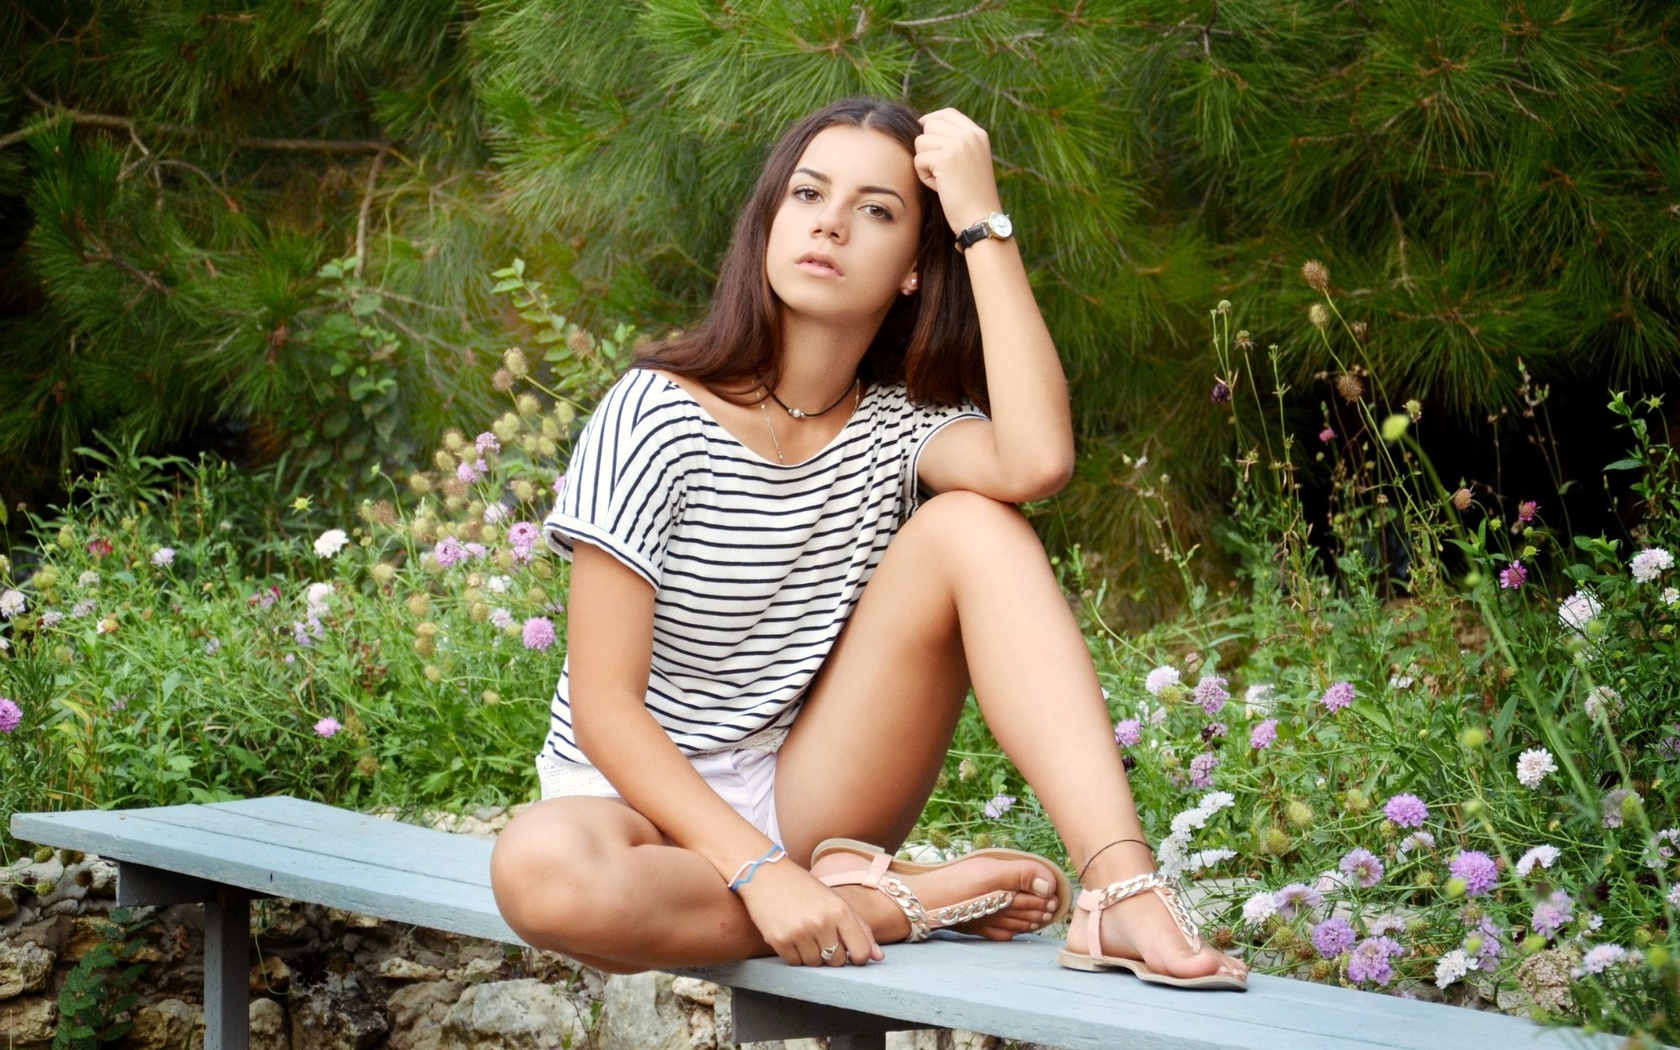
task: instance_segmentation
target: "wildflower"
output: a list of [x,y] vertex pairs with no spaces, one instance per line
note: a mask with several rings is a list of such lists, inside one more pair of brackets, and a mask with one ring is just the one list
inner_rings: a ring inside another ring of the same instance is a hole
[[1549,844],[1543,844],[1532,848],[1525,852],[1515,865],[1515,871],[1519,877],[1527,877],[1536,865],[1544,869],[1549,869],[1561,854],[1557,848]]
[[545,617],[533,617],[526,620],[523,627],[522,635],[524,648],[545,651],[555,643],[556,639],[554,624]]
[[514,622],[511,614],[506,608],[495,607],[491,611],[487,620],[490,624],[500,630],[504,630]]
[[1179,684],[1180,680],[1180,675],[1177,669],[1169,665],[1161,665],[1152,670],[1146,677],[1144,685],[1146,690],[1152,695],[1159,696],[1166,688]]
[[1398,916],[1391,913],[1383,913],[1367,919],[1367,928],[1370,935],[1375,936],[1380,936],[1403,933],[1407,928],[1407,922]]
[[510,512],[508,507],[500,502],[493,502],[485,507],[482,516],[483,522],[487,525],[498,524],[507,517]]
[[1473,499],[1473,494],[1469,488],[1460,486],[1451,496],[1451,503],[1456,510],[1463,512],[1470,509]]
[[540,540],[541,534],[540,528],[531,522],[520,521],[509,527],[507,539],[517,561],[523,563],[530,560],[533,551]]
[[[1264,921],[1279,913],[1275,895],[1265,890],[1253,894],[1244,902],[1242,910],[1244,923],[1251,927],[1257,928],[1266,922]],[[1680,893],[1680,886],[1675,892]]]
[[1661,599],[1665,605],[1673,606],[1680,603],[1680,588],[1670,586],[1664,589],[1661,593]]
[[1497,867],[1494,862],[1486,853],[1479,851],[1462,851],[1450,862],[1449,869],[1452,876],[1464,881],[1466,894],[1473,897],[1485,894],[1497,883],[1498,876]]
[[1359,401],[1365,392],[1362,380],[1356,375],[1349,373],[1342,373],[1337,376],[1334,383],[1337,392],[1345,402],[1351,403]]
[[450,568],[469,559],[469,551],[461,542],[453,537],[444,537],[437,544],[433,551],[433,557],[439,565],[445,568]]
[[176,553],[175,549],[168,547],[161,547],[153,553],[150,560],[152,565],[162,568],[172,566]]
[[102,558],[110,555],[115,550],[109,539],[102,537],[95,537],[85,545],[90,554]]
[[1651,582],[1659,578],[1662,572],[1674,567],[1674,556],[1668,551],[1661,548],[1647,548],[1642,550],[1631,559],[1630,567],[1632,575],[1636,582],[1643,583]]
[[1337,436],[1335,430],[1329,426],[1325,426],[1318,434],[1318,438],[1321,443],[1327,444],[1334,440]]
[[311,617],[316,618],[325,615],[329,612],[328,600],[334,592],[334,585],[328,582],[317,582],[309,585],[305,593],[306,607]]
[[529,374],[529,367],[527,359],[522,349],[518,347],[511,347],[504,352],[503,363],[504,367],[515,377],[523,377]]
[[1667,897],[1669,904],[1676,908],[1680,908],[1680,884],[1676,884],[1670,891]]
[[96,633],[102,635],[115,633],[119,627],[118,621],[115,616],[108,615],[99,622],[96,627]]
[[314,542],[314,550],[318,557],[331,558],[338,554],[348,543],[348,537],[343,529],[328,529],[320,535]]
[[1114,737],[1117,745],[1129,747],[1135,746],[1141,742],[1141,722],[1134,718],[1118,721],[1114,728]]
[[1210,400],[1215,404],[1227,403],[1232,400],[1232,390],[1225,380],[1217,378],[1210,394]]
[[1553,757],[1547,749],[1541,748],[1524,750],[1520,755],[1517,763],[1516,774],[1518,781],[1529,789],[1537,789],[1547,776],[1558,770]]
[[1568,894],[1560,890],[1552,892],[1546,900],[1536,904],[1531,921],[1532,928],[1537,934],[1550,939],[1573,919],[1572,901]]
[[1017,800],[1014,796],[998,793],[985,806],[983,812],[988,819],[996,820],[1000,818],[1013,807]]
[[1588,624],[1600,614],[1602,607],[1598,600],[1588,592],[1578,590],[1560,604],[1559,611],[1560,622],[1565,626],[1579,633],[1585,633]]
[[1187,869],[1191,871],[1198,871],[1212,867],[1226,860],[1233,859],[1239,855],[1233,850],[1222,848],[1216,848],[1199,851],[1189,856],[1187,863]]
[[1616,944],[1597,945],[1585,953],[1578,969],[1578,974],[1600,974],[1610,967],[1625,960],[1628,955],[1627,950]]
[[1199,679],[1193,693],[1193,698],[1210,717],[1217,714],[1230,698],[1226,679],[1216,676],[1204,676]]
[[1454,949],[1443,954],[1437,964],[1435,982],[1439,988],[1444,989],[1465,976],[1470,968],[1470,962],[1463,949]]
[[1620,713],[1622,708],[1622,699],[1618,691],[1608,686],[1597,686],[1588,693],[1583,705],[1589,717],[1598,718],[1601,714],[1608,719]]
[[1275,899],[1278,913],[1287,920],[1293,920],[1300,914],[1313,911],[1322,906],[1324,898],[1320,892],[1300,882],[1288,884],[1276,892]]
[[1314,303],[1309,306],[1308,315],[1310,323],[1321,330],[1327,328],[1330,322],[1331,316],[1328,310],[1323,304]]
[[98,572],[90,569],[82,572],[78,577],[78,586],[84,589],[96,588],[99,585],[100,577]]
[[480,458],[476,463],[463,460],[457,465],[454,472],[456,480],[464,484],[472,484],[480,480],[486,463]]
[[1397,856],[1402,859],[1414,850],[1423,849],[1433,849],[1436,844],[1433,835],[1426,831],[1417,831],[1404,837],[1397,846]]
[[1199,788],[1211,787],[1213,783],[1212,775],[1214,770],[1219,764],[1218,756],[1211,752],[1201,752],[1192,758],[1189,769],[1191,786]]
[[12,618],[23,612],[27,606],[27,600],[24,594],[16,589],[8,589],[0,594],[0,617],[8,619]]
[[1330,287],[1330,279],[1327,268],[1317,260],[1308,260],[1302,265],[1301,274],[1304,281],[1314,290],[1321,293],[1327,293]]
[[1353,701],[1356,694],[1353,686],[1347,682],[1338,682],[1333,684],[1326,690],[1321,699],[1321,703],[1331,713],[1335,713],[1349,706]]
[[7,697],[0,696],[0,733],[10,734],[18,728],[22,720],[22,710],[13,700]]
[[1358,935],[1347,921],[1339,917],[1333,917],[1315,925],[1311,933],[1311,939],[1314,946],[1323,958],[1332,959],[1353,948]]
[[1263,750],[1271,747],[1276,742],[1278,719],[1266,719],[1255,726],[1251,732],[1250,743],[1251,748],[1255,750]]
[[316,722],[313,728],[318,735],[324,738],[331,738],[341,730],[342,726],[337,719],[331,716],[327,716]]
[[1606,793],[1601,800],[1602,824],[1608,828],[1622,827],[1629,810],[1635,807],[1642,798],[1637,791],[1626,788],[1617,788]]
[[71,618],[81,618],[90,615],[97,609],[97,603],[92,599],[85,599],[74,604],[71,609],[70,614]]
[[1521,587],[1526,580],[1528,573],[1526,568],[1522,564],[1520,560],[1514,560],[1498,574],[1501,588],[1514,590]]
[[219,651],[222,645],[219,639],[211,637],[204,644],[203,651],[206,656],[213,656]]
[[1374,854],[1363,848],[1355,848],[1342,857],[1338,865],[1340,871],[1357,878],[1361,888],[1369,888],[1377,884],[1383,878],[1385,871],[1383,864]]
[[50,610],[41,614],[38,620],[38,627],[43,630],[50,629],[55,626],[64,619],[64,614],[56,610]]
[[1529,500],[1519,503],[1517,517],[1517,523],[1521,525],[1529,525],[1536,516],[1538,505],[1536,501]]
[[497,437],[494,433],[486,431],[479,434],[475,440],[476,450],[482,456],[501,452],[501,445]]
[[557,497],[563,493],[566,484],[567,474],[560,474],[552,484],[552,489]]
[[1389,961],[1404,954],[1405,949],[1391,938],[1384,936],[1368,937],[1356,946],[1350,955],[1347,968],[1348,977],[1356,982],[1372,981],[1379,985],[1387,985],[1395,976]]

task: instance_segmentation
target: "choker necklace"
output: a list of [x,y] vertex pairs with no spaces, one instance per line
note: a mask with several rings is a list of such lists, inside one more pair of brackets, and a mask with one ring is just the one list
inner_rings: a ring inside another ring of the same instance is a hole
[[765,388],[769,398],[773,401],[789,415],[796,419],[816,418],[827,414],[842,403],[846,393],[858,388],[860,380],[855,378],[852,386],[827,407],[817,412],[807,412],[797,408],[790,407],[781,400],[767,384]]
[[[761,398],[757,403],[765,419],[778,462],[783,465],[787,464],[773,424],[765,398]],[[773,393],[769,393],[769,397],[795,418],[806,418],[808,414],[789,409],[777,399]],[[857,410],[861,401],[861,381],[854,380],[853,390],[855,394],[854,403],[854,414]],[[821,412],[813,415],[823,415],[838,405],[838,401]]]

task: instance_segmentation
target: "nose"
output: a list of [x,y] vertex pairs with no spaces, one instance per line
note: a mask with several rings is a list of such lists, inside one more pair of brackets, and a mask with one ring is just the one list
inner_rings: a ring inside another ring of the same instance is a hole
[[830,237],[840,244],[845,242],[848,230],[845,210],[838,201],[830,199],[817,214],[812,232],[814,236]]

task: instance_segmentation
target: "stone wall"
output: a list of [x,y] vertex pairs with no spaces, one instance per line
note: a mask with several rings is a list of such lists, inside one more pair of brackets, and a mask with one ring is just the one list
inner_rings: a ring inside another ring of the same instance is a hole
[[[553,953],[481,941],[281,899],[252,902],[251,1050],[730,1050],[729,991],[700,981],[662,973],[607,976]],[[44,851],[0,870],[0,1050],[48,1050],[55,1036],[59,990],[71,968],[102,940],[114,902],[115,865],[97,858],[64,851]],[[202,1050],[203,916],[197,904],[131,910],[146,921],[138,961],[146,964],[121,1050]],[[890,1034],[891,1050],[1004,1050],[1004,1041],[961,1031]],[[486,810],[463,817],[440,817],[437,827],[469,834],[494,835],[509,814]],[[746,1048],[822,1050],[825,1040],[799,1040]]]

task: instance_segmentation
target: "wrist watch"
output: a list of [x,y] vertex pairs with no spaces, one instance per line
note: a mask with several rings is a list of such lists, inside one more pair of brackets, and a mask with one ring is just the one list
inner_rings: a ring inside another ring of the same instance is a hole
[[1013,235],[1013,226],[1009,216],[1000,212],[995,212],[966,229],[956,236],[955,244],[958,251],[964,251],[970,246],[988,238],[1007,239]]

